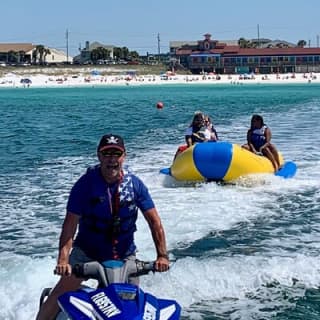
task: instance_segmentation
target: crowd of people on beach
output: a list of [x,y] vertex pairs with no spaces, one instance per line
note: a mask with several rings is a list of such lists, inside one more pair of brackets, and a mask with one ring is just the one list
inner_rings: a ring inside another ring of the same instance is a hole
[[12,72],[0,76],[0,88],[3,87],[36,87],[93,86],[134,85],[147,85],[170,84],[230,84],[234,85],[249,84],[267,84],[306,83],[320,83],[320,74],[314,73],[292,74],[272,74],[268,75],[258,74],[242,74],[238,75],[234,74],[221,74],[189,75],[175,74],[171,73],[165,77],[162,75],[147,75],[129,74],[108,75],[96,74],[93,72],[85,74],[70,74],[56,75],[34,74],[16,74]]

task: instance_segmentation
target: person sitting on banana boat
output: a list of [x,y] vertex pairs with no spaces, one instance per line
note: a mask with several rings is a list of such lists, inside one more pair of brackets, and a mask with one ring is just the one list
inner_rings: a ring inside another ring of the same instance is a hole
[[185,135],[185,139],[187,146],[188,147],[189,147],[196,143],[208,141],[211,139],[211,133],[209,129],[207,127],[205,123],[205,115],[201,112],[196,112],[194,115],[191,125],[187,128]]
[[193,119],[189,127],[186,129],[185,136],[186,145],[180,145],[174,157],[174,160],[177,156],[177,155],[184,151],[188,148],[196,143],[199,143],[212,140],[211,139],[211,133],[209,129],[207,127],[205,121],[205,116],[202,112],[198,111],[194,113],[194,115]]
[[247,132],[247,144],[243,145],[242,147],[256,154],[261,154],[266,157],[270,160],[273,166],[275,171],[278,171],[280,167],[280,162],[278,152],[274,144],[271,143],[271,131],[269,127],[265,124],[262,116],[256,114],[252,116],[250,129]]
[[210,133],[210,140],[208,141],[214,141],[214,142],[218,141],[219,137],[218,139],[218,134],[209,116],[210,115],[205,115],[205,121],[204,119],[205,124],[208,129]]

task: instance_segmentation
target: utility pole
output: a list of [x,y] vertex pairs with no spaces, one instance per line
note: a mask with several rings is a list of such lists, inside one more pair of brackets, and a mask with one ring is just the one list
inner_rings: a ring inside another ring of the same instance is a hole
[[257,30],[258,44],[258,48],[260,48],[260,37],[259,24],[257,26]]
[[316,39],[317,37],[317,47],[319,47],[319,35],[317,35]]
[[69,64],[68,57],[69,59],[69,32],[67,28],[66,33],[66,45],[67,59],[67,64]]
[[158,44],[158,61],[160,61],[160,36],[159,32],[157,36]]

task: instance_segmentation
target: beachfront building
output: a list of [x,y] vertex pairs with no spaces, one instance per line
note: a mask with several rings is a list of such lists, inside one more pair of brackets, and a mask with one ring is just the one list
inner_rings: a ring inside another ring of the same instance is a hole
[[45,60],[47,64],[55,64],[68,63],[72,63],[73,59],[73,57],[69,55],[68,57],[64,51],[53,48],[48,48],[47,54],[46,55]]
[[182,65],[193,73],[197,74],[205,72],[213,72],[221,74],[248,73],[260,73],[264,74],[277,73],[291,73],[320,72],[320,48],[307,48],[295,46],[285,41],[264,41],[267,39],[257,39],[258,43],[257,47],[251,47],[241,46],[236,42],[224,42],[216,40],[212,40],[210,34],[205,34],[204,39],[194,42],[170,42],[170,53],[171,57],[176,59]]
[[[76,56],[72,59],[75,64],[90,64],[94,62],[94,60],[95,60],[99,61],[98,60],[106,62],[106,61],[113,60],[114,56],[114,48],[116,48],[112,45],[107,45],[97,42],[93,42],[91,45],[89,41],[86,41],[85,46],[83,49],[79,48],[80,54]],[[97,59],[93,58],[93,52],[97,53],[98,55],[100,50],[101,57],[97,57]]]
[[31,43],[0,43],[0,63],[7,65],[30,63],[32,62],[32,56],[36,46]]
[[63,63],[69,61],[73,61],[71,56],[67,57],[67,56],[63,51],[53,48],[49,48],[43,45],[35,45],[31,43],[0,43],[0,60],[1,64],[8,65],[21,65],[38,64],[42,64]]

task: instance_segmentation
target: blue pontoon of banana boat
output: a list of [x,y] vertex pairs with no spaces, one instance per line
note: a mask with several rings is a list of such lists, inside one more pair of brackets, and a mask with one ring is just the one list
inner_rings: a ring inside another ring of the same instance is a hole
[[286,178],[290,178],[295,175],[297,168],[296,164],[291,161],[284,161],[283,156],[279,152],[281,167],[276,173],[270,160],[262,155],[257,155],[243,148],[239,145],[220,141],[222,142],[210,142],[198,143],[188,148],[184,151],[177,155],[173,163],[170,168],[164,168],[160,170],[160,173],[172,176],[179,181],[221,181],[230,182],[247,175],[258,174],[274,174]]

